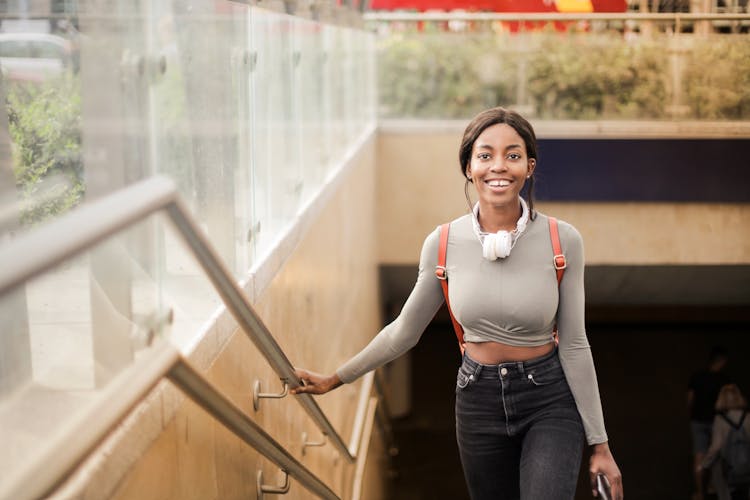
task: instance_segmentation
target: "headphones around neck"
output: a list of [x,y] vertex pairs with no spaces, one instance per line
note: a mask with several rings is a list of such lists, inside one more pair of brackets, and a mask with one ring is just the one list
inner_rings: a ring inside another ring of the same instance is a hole
[[491,261],[508,256],[516,240],[525,230],[529,220],[529,211],[528,206],[524,199],[520,198],[522,209],[522,213],[516,224],[516,229],[512,231],[501,230],[495,233],[490,233],[482,234],[478,220],[479,203],[477,202],[473,211],[473,217],[474,229],[482,244],[483,257]]
[[482,245],[483,257],[489,260],[493,261],[499,258],[504,258],[509,255],[513,244],[513,238],[511,232],[502,230],[495,233],[490,233],[485,235]]

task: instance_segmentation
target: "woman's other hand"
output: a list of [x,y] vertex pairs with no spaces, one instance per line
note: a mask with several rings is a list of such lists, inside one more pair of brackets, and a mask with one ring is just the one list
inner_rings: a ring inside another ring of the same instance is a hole
[[334,374],[330,376],[326,376],[302,369],[296,369],[295,374],[304,384],[289,391],[293,394],[307,393],[312,394],[324,394],[338,387],[343,384],[338,375]]
[[594,497],[598,498],[596,483],[597,475],[601,474],[605,475],[610,485],[612,500],[622,500],[624,496],[622,477],[621,473],[613,457],[607,442],[593,445],[592,450],[589,467],[590,478],[592,491]]

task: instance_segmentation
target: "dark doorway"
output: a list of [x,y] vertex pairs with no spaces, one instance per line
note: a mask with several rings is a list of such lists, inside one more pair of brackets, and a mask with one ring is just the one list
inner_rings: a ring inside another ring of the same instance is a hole
[[[730,352],[729,370],[747,396],[750,387],[750,370],[747,363],[750,352],[750,332],[747,325],[725,324],[716,326],[672,323],[650,324],[631,324],[599,322],[588,326],[588,335],[595,361],[606,422],[612,449],[623,473],[627,497],[641,499],[688,499],[692,493],[690,437],[686,403],[687,383],[692,372],[705,366],[711,346],[722,345]],[[411,351],[413,400],[411,414],[393,422],[400,453],[393,462],[396,471],[389,498],[397,500],[444,499],[467,499],[455,442],[453,413],[455,376],[461,358],[450,325],[436,320],[428,329],[419,344]],[[577,499],[591,499],[591,494],[586,482],[587,458],[582,466]]]

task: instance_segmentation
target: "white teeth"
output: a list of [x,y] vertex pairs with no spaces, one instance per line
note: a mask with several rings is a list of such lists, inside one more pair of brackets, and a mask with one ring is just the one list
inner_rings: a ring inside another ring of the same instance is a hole
[[488,185],[492,187],[505,187],[509,185],[511,183],[507,180],[493,180],[488,182]]

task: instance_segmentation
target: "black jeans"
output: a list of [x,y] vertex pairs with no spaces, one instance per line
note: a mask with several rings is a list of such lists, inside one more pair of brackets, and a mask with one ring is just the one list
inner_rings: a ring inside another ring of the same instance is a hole
[[564,375],[556,350],[549,354],[526,362],[513,362],[496,365],[481,365],[465,355],[457,376],[456,397],[456,431],[461,460],[471,500],[521,499],[526,500],[569,500],[574,498],[583,449],[584,433],[581,419]]

